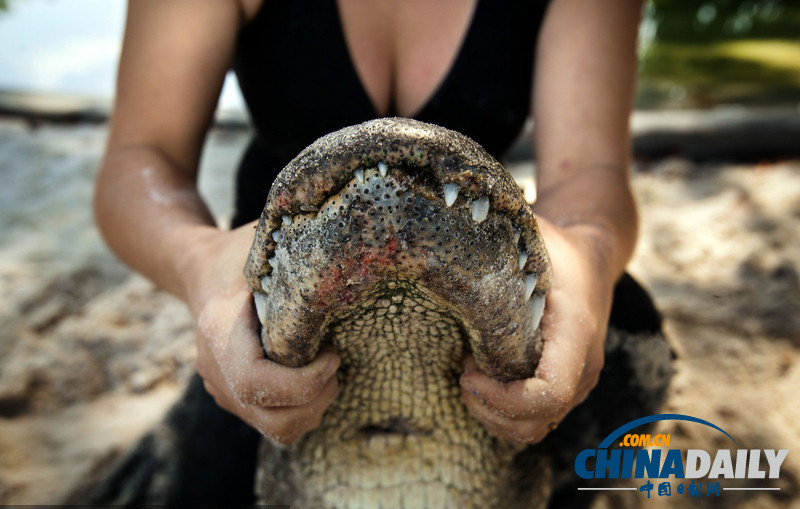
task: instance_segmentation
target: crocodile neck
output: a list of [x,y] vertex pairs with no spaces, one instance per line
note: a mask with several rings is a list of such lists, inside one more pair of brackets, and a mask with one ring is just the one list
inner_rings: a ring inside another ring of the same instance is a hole
[[509,478],[507,470],[513,449],[492,438],[468,412],[460,396],[459,379],[468,348],[457,312],[412,279],[385,279],[365,296],[337,315],[330,327],[330,343],[341,356],[339,395],[326,413],[321,426],[295,447],[298,468],[305,485],[301,490],[309,505],[315,507],[358,507],[363,499],[381,502],[369,507],[497,507],[497,486]]

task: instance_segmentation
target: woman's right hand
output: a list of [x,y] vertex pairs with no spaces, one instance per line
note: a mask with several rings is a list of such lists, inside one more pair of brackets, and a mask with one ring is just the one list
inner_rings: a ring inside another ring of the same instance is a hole
[[246,284],[243,269],[254,235],[254,222],[229,232],[207,227],[187,251],[187,262],[183,265],[187,273],[183,280],[189,281],[187,300],[197,325],[198,369],[207,390],[221,407],[238,416],[270,439],[281,444],[291,444],[305,433],[319,426],[323,414],[336,395],[338,388],[335,373],[341,360],[334,353],[322,350],[310,364],[299,368],[284,367],[264,357],[259,336],[259,323],[256,317],[252,296]]

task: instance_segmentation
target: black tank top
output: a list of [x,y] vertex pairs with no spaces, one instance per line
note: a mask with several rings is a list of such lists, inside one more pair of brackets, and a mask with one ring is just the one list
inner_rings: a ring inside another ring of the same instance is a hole
[[[234,62],[234,68],[254,125],[256,134],[243,159],[237,179],[236,215],[233,222],[236,227],[259,217],[271,184],[278,172],[305,147],[321,136],[346,126],[357,124],[378,116],[359,78],[349,54],[335,0],[265,0],[259,14],[240,32]],[[519,134],[529,111],[535,44],[547,0],[479,0],[474,15],[456,59],[436,91],[413,117],[464,133],[482,145],[499,160]]]

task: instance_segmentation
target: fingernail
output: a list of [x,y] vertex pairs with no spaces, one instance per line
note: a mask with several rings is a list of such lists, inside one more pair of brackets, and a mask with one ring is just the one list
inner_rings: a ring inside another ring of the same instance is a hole
[[324,379],[328,379],[335,373],[339,366],[339,359],[336,357],[332,357],[328,362],[323,373]]

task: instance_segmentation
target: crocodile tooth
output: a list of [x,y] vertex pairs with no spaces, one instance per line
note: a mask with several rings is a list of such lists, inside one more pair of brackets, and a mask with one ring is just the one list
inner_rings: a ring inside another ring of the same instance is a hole
[[280,242],[282,238],[282,234],[280,230],[281,229],[277,229],[272,232],[272,237],[275,242],[278,243]]
[[362,169],[356,169],[355,172],[355,176],[359,183],[363,183],[365,182],[364,173]]
[[288,225],[287,226],[292,224],[292,216],[288,215],[282,215],[282,221],[284,225]]
[[533,297],[531,302],[531,306],[533,314],[532,322],[534,331],[539,328],[540,323],[543,316],[545,305],[545,295],[537,295]]
[[253,294],[258,317],[261,324],[264,325],[266,320],[266,306],[267,304],[265,295],[260,293],[255,293]]
[[458,196],[460,189],[459,185],[454,183],[449,183],[444,185],[444,192],[445,202],[448,207],[452,206],[456,200]]
[[479,223],[486,219],[488,215],[489,207],[489,196],[484,196],[479,199],[473,202],[471,206],[472,218],[475,221]]
[[385,162],[382,161],[378,163],[378,169],[381,176],[384,177],[387,175],[388,170],[387,166]]
[[528,204],[532,204],[536,202],[537,198],[537,191],[536,186],[534,181],[530,184],[525,186],[524,191],[524,199]]
[[272,270],[276,270],[278,265],[275,256],[273,256],[267,259],[269,265],[274,269]]
[[528,253],[523,251],[519,255],[518,261],[520,270],[522,270],[524,267],[527,261],[528,257]]
[[532,274],[530,274],[525,276],[525,298],[526,300],[530,298],[535,288],[536,284],[538,280],[538,277]]
[[268,288],[271,281],[271,276],[267,275],[261,279],[261,288],[266,292],[268,292]]
[[516,246],[519,242],[521,235],[521,230],[514,228],[514,243]]

